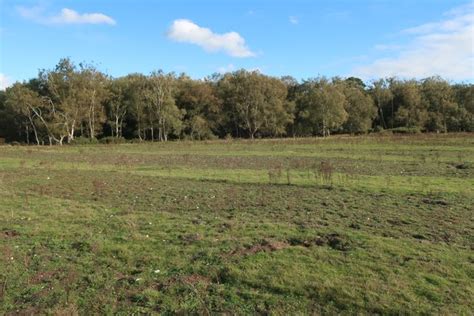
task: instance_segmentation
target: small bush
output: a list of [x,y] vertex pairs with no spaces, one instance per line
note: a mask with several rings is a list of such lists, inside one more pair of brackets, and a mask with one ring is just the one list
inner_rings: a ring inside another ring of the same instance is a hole
[[379,125],[375,126],[372,130],[372,132],[377,133],[383,132],[384,130],[384,128],[382,126]]
[[389,135],[393,135],[393,134],[392,130],[388,129],[383,129],[376,134],[378,135],[385,136]]
[[116,138],[118,137],[114,137],[111,136],[107,137],[100,139],[100,143],[103,144],[121,144],[126,143],[126,139],[122,137]]
[[80,136],[82,137],[78,137],[72,140],[71,143],[73,145],[85,145],[98,144],[98,140],[95,138],[90,138],[84,137]]
[[422,132],[421,128],[417,127],[400,127],[396,128],[390,129],[391,132],[395,134],[418,134]]
[[14,141],[9,144],[12,146],[19,146],[22,144],[16,141]]

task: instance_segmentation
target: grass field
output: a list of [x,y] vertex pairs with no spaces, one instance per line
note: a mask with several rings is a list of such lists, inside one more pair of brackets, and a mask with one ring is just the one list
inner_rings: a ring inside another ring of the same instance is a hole
[[0,146],[0,314],[48,314],[67,315],[164,313],[224,314],[459,314],[472,315],[474,302],[474,134],[354,137],[243,141],[186,142],[50,147]]

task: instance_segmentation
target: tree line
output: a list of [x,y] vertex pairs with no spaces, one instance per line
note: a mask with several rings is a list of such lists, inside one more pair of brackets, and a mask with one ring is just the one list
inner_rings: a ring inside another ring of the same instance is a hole
[[170,139],[193,139],[198,140],[231,137],[254,138],[259,137],[298,137],[319,135],[326,136],[335,133],[349,133],[354,134],[385,130],[440,132],[474,131],[474,84],[453,84],[439,77],[432,77],[421,80],[404,80],[393,78],[374,80],[368,86],[360,78],[318,77],[300,82],[289,76],[278,78],[264,75],[256,71],[241,70],[224,74],[215,74],[202,80],[194,80],[186,75],[156,71],[146,75],[136,73],[115,79],[98,70],[95,66],[81,63],[76,66],[70,59],[64,58],[52,70],[40,70],[37,77],[21,83],[17,82],[0,93],[0,138],[30,144],[61,144],[87,140],[91,142],[99,138],[112,140],[134,139],[156,141],[166,141]]

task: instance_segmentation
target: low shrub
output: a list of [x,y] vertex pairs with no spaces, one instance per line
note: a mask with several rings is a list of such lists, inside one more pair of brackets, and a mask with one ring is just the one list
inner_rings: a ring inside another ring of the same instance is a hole
[[70,144],[73,145],[85,145],[98,144],[99,142],[96,138],[92,138],[82,137],[82,136],[73,139]]
[[372,132],[377,133],[383,132],[384,130],[384,128],[382,126],[379,125],[375,126],[372,130]]
[[394,128],[390,129],[391,132],[395,134],[418,134],[422,132],[421,128],[417,127],[396,127],[398,128]]
[[115,137],[109,136],[107,137],[101,138],[100,141],[101,144],[122,144],[127,142],[125,138],[121,137]]

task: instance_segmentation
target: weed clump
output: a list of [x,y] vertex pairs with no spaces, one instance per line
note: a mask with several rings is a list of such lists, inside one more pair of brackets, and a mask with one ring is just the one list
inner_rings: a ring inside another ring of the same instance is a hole
[[320,164],[319,169],[319,173],[324,184],[327,185],[332,186],[333,184],[333,173],[334,169],[332,164],[328,161],[322,161]]
[[268,171],[269,181],[270,184],[274,184],[279,183],[280,179],[281,179],[283,174],[281,166],[278,167],[273,169],[271,169]]

